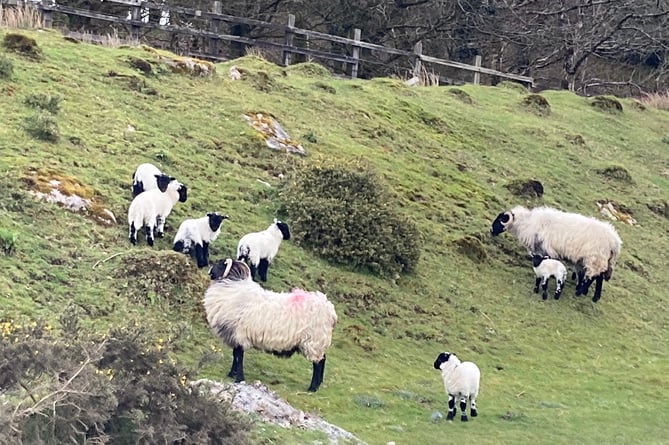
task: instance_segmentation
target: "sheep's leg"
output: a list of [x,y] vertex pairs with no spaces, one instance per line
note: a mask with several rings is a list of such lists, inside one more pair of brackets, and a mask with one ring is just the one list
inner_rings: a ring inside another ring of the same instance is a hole
[[137,239],[136,237],[137,231],[135,227],[134,223],[133,221],[130,225],[129,234],[129,239],[132,245],[136,245]]
[[472,417],[477,417],[476,401],[476,397],[475,395],[471,395],[470,398],[470,412]]
[[596,302],[600,299],[601,295],[603,280],[603,275],[601,274],[596,277],[596,284],[594,294],[592,298],[592,302]]
[[204,247],[199,244],[195,244],[195,253],[197,264],[199,268],[205,267],[207,264],[206,258],[204,252]]
[[534,293],[538,293],[540,284],[541,284],[541,278],[539,277],[537,277],[535,281]]
[[461,421],[464,422],[468,421],[468,419],[466,413],[467,399],[465,396],[461,396],[460,401],[461,417]]
[[238,346],[233,349],[233,360],[230,372],[228,373],[228,377],[234,377],[236,382],[240,382],[244,380],[243,363],[243,357],[244,351],[241,346]]
[[563,282],[562,280],[556,280],[556,288],[554,296],[555,301],[556,300],[560,298],[562,290]]
[[448,411],[446,420],[453,420],[457,410],[456,411],[455,402],[455,398],[452,394],[448,394]]
[[155,236],[161,238],[164,236],[164,231],[165,219],[162,215],[158,215],[156,218],[156,227],[157,227]]
[[209,244],[208,242],[203,242],[203,251],[202,256],[203,262],[203,266],[200,267],[204,267],[208,265],[208,258],[209,254],[208,250]]
[[576,290],[576,296],[585,295],[586,295],[592,282],[592,279],[588,277],[585,277],[577,287]]
[[260,260],[258,268],[259,275],[262,282],[266,282],[267,278],[267,273],[269,265],[269,263],[268,259],[260,259]]
[[154,227],[150,225],[146,225],[148,226],[145,226],[146,238],[147,245],[152,246],[153,246],[154,242]]
[[316,392],[322,382],[325,364],[325,357],[317,362],[313,362],[312,380],[308,390],[310,392]]
[[251,277],[253,281],[255,281],[256,275],[256,271],[257,269],[255,265],[252,261],[249,261],[250,264],[249,265]]
[[547,299],[547,294],[548,278],[546,277],[545,276],[542,280],[541,284],[542,292],[542,299],[545,300]]

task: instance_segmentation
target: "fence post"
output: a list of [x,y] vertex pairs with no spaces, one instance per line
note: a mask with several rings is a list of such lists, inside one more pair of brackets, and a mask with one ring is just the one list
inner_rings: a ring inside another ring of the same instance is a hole
[[[294,39],[294,34],[291,30],[295,25],[295,16],[292,14],[288,14],[288,27],[285,34],[285,42],[287,46],[292,47]],[[291,64],[291,57],[292,55],[289,49],[285,49],[283,52],[283,65],[287,66]]]
[[[352,48],[352,57],[355,61],[351,63],[351,79],[357,78],[359,67],[359,59],[360,47],[354,44]],[[358,43],[361,39],[361,30],[358,28],[354,28],[354,36],[353,40]]]
[[[53,11],[50,9],[42,9],[42,26],[45,28],[52,28],[53,24]],[[54,0],[45,0],[42,6],[50,7],[54,5]]]
[[[131,20],[134,22],[140,22],[141,18],[141,3],[143,2],[137,1],[131,8]],[[131,25],[131,36],[132,40],[137,41],[139,40],[140,32],[140,25],[133,23]]]
[[[209,37],[209,45],[208,52],[212,55],[218,56],[219,52],[219,38]],[[213,33],[218,34],[220,30],[220,19],[216,17],[211,17],[210,24],[210,31]],[[222,5],[221,1],[213,1],[212,13],[217,14],[222,14]]]
[[414,46],[413,51],[416,56],[414,62],[413,77],[420,77],[422,73],[422,61],[421,57],[422,53],[422,41],[418,41]]
[[[476,71],[474,73],[474,81],[473,81],[475,85],[479,85],[480,83],[480,72]],[[475,63],[474,65],[478,68],[482,67],[481,66],[482,58],[480,55],[476,55],[475,58]]]

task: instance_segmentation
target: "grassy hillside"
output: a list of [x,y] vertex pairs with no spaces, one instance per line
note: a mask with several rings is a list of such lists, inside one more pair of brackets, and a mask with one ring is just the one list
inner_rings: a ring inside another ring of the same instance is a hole
[[[479,444],[665,443],[669,409],[668,315],[665,307],[669,238],[666,202],[669,192],[669,114],[623,99],[623,111],[611,114],[591,106],[592,100],[553,90],[540,93],[551,104],[548,115],[522,104],[528,93],[518,89],[468,86],[410,88],[393,79],[339,81],[310,64],[280,68],[250,56],[217,66],[217,76],[207,78],[173,74],[165,68],[146,76],[127,62],[133,58],[152,60],[155,56],[140,48],[113,49],[70,42],[53,32],[25,32],[36,39],[44,55],[39,62],[0,49],[14,65],[12,78],[0,81],[0,229],[17,235],[13,254],[0,256],[0,319],[49,319],[56,325],[58,316],[69,303],[79,309],[86,324],[101,331],[134,319],[168,334],[179,326],[178,359],[194,365],[215,348],[222,351],[202,372],[202,377],[224,380],[232,354],[210,333],[197,307],[207,275],[191,266],[195,279],[180,303],[142,289],[128,272],[128,262],[149,258],[151,252],[142,239],[136,248],[128,244],[125,217],[130,200],[131,173],[138,164],[151,161],[189,186],[189,201],[174,206],[165,238],[157,241],[152,251],[168,251],[179,220],[215,210],[231,215],[209,253],[214,259],[232,255],[241,234],[266,227],[280,208],[277,191],[283,179],[301,166],[328,161],[365,164],[393,191],[394,207],[418,226],[425,244],[416,272],[393,280],[331,264],[289,241],[284,243],[269,272],[267,287],[277,291],[296,286],[325,291],[340,314],[321,390],[306,394],[312,366],[299,356],[285,361],[253,350],[246,354],[246,378],[263,381],[294,405],[345,428],[370,444],[469,442]],[[521,247],[508,234],[492,240],[487,232],[496,214],[514,205],[547,205],[598,217],[597,200],[612,200],[632,212],[638,226],[613,222],[624,243],[618,265],[598,304],[575,296],[571,281],[559,301],[543,301],[531,291],[535,277]],[[482,370],[479,417],[467,424],[430,421],[433,411],[446,412],[446,396],[432,360],[444,349],[476,362]],[[99,204],[115,213],[119,224],[108,226],[36,199],[28,193],[39,174],[78,179]],[[308,153],[305,158],[268,149],[240,115],[258,111],[273,114]],[[27,96],[45,93],[63,97],[55,119],[60,134],[56,142],[41,141],[26,131],[38,112],[24,103]],[[266,443],[306,443],[311,436],[263,428],[257,434]],[[542,182],[545,192],[541,198],[513,195],[507,185],[530,178]],[[242,80],[232,82],[226,75],[234,63],[242,73]]]

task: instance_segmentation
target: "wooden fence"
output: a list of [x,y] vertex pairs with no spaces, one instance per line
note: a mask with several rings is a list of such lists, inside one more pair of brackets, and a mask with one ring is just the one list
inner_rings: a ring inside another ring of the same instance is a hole
[[[485,74],[519,82],[530,86],[534,85],[533,78],[482,67],[481,56],[476,56],[474,65],[437,58],[422,54],[422,43],[418,42],[411,51],[388,47],[367,42],[361,40],[361,30],[356,28],[352,39],[294,27],[295,16],[290,14],[285,25],[223,14],[221,1],[214,1],[211,12],[138,0],[105,0],[105,3],[113,3],[128,6],[128,17],[121,17],[57,4],[52,0],[0,0],[0,4],[16,5],[31,4],[41,9],[44,27],[52,27],[54,22],[53,13],[84,17],[129,27],[132,40],[139,40],[141,29],[153,29],[172,33],[190,35],[200,37],[207,41],[207,50],[202,54],[196,54],[202,58],[218,59],[220,41],[234,42],[250,46],[271,48],[281,51],[283,64],[287,66],[293,61],[292,55],[298,54],[313,58],[323,59],[343,63],[347,68],[347,74],[354,78],[358,76],[360,65],[366,61],[361,57],[363,50],[407,57],[414,61],[413,75],[419,75],[424,63],[467,71],[473,73],[472,81],[476,84],[480,83],[480,75]],[[271,30],[284,36],[283,42],[280,42],[220,33],[222,23],[240,24]],[[151,11],[174,13],[207,21],[209,29],[204,29],[151,22],[147,13]],[[330,52],[297,45],[295,36],[301,36],[303,41],[321,40],[339,44],[350,49],[350,55]]]

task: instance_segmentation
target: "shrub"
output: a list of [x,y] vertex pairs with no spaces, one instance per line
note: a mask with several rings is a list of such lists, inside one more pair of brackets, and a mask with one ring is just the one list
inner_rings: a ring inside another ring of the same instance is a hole
[[611,114],[615,114],[619,113],[623,111],[623,106],[616,98],[604,96],[595,96],[591,102],[591,106],[601,111],[606,112]]
[[15,248],[18,235],[16,232],[11,231],[7,229],[0,229],[0,244],[6,256],[8,256],[12,254]]
[[0,78],[10,79],[13,73],[13,63],[10,59],[3,55],[0,55]]
[[420,234],[414,224],[394,211],[390,195],[375,175],[359,166],[319,165],[302,169],[284,184],[279,194],[286,217],[290,221],[295,242],[334,262],[367,268],[383,275],[414,271],[422,249]]
[[174,352],[173,341],[164,341],[148,328],[133,325],[114,329],[102,337],[76,329],[57,336],[49,325],[38,321],[26,325],[4,320],[0,325],[0,385],[3,391],[0,407],[0,443],[31,443],[50,444],[73,443],[182,443],[186,436],[189,444],[249,444],[249,424],[232,411],[229,405],[191,390],[187,382],[192,371],[183,368],[167,355]]
[[24,99],[24,104],[32,108],[46,111],[54,115],[58,113],[59,109],[60,102],[62,101],[62,97],[58,95],[53,95],[46,93],[39,93],[35,94],[31,94],[27,95]]
[[60,131],[55,117],[50,113],[46,111],[42,111],[27,118],[25,124],[25,128],[28,133],[35,138],[50,142],[57,142],[60,136]]

